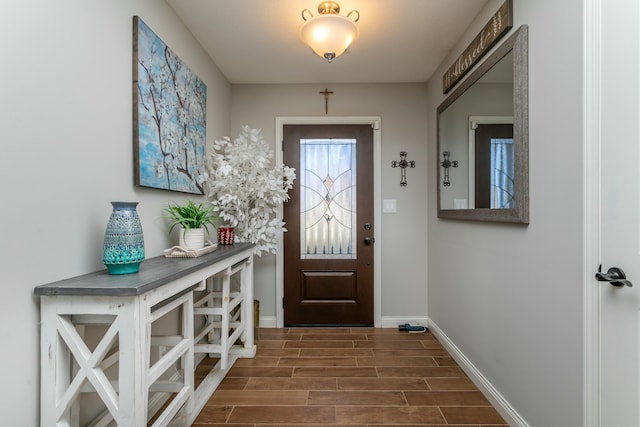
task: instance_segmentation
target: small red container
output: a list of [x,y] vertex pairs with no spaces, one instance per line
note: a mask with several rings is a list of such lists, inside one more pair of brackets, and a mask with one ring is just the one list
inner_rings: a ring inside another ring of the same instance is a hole
[[218,244],[223,245],[232,245],[234,242],[234,227],[218,227],[217,234]]

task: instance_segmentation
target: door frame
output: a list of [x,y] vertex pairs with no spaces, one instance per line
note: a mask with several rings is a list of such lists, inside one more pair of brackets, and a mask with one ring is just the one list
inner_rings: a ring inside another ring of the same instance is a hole
[[599,427],[601,423],[601,385],[600,381],[601,369],[601,338],[600,334],[601,312],[600,286],[594,277],[600,262],[601,228],[601,214],[600,210],[601,194],[601,104],[602,100],[600,88],[601,76],[602,20],[602,0],[583,0],[583,163],[583,311],[583,427]]
[[[321,116],[285,116],[276,118],[275,128],[276,154],[276,166],[283,165],[283,126],[288,125],[353,125],[370,124],[373,129],[373,179],[374,229],[374,281],[373,285],[374,297],[374,327],[381,327],[381,261],[382,227],[380,202],[381,198],[381,118],[377,116],[347,116],[343,117]],[[276,256],[276,300],[276,328],[284,328],[284,310],[282,302],[284,295],[284,265],[283,240],[279,238]],[[282,205],[278,209],[279,218],[283,218]]]

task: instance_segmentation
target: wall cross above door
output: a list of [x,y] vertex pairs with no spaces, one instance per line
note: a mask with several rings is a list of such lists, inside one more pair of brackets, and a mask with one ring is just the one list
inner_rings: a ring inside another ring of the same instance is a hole
[[325,101],[325,114],[328,114],[328,105],[329,95],[333,94],[335,92],[331,91],[329,91],[326,87],[324,91],[320,91],[319,93],[324,95]]

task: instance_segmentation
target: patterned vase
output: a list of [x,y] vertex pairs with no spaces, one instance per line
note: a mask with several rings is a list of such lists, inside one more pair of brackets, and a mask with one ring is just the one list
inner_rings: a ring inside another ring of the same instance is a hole
[[138,272],[140,263],[145,259],[143,233],[139,217],[136,210],[137,202],[111,202],[113,209],[106,227],[103,251],[103,262],[107,268],[109,274],[126,274]]

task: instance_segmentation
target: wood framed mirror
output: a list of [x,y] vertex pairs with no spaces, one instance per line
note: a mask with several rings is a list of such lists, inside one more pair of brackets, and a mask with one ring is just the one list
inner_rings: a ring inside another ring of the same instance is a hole
[[529,224],[528,143],[528,28],[524,24],[488,56],[443,102],[437,109],[438,123],[438,218],[518,223]]

